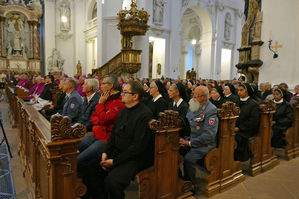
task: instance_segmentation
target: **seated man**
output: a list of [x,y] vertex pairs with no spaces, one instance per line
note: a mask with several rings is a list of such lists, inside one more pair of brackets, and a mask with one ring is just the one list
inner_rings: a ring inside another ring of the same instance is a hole
[[100,98],[100,96],[97,92],[99,88],[99,83],[97,79],[86,79],[83,85],[82,91],[84,92],[86,96],[84,98],[83,104],[82,106],[81,115],[78,121],[78,123],[85,125],[87,132],[93,131],[92,130],[91,115],[93,114],[95,110],[95,106],[97,105]]
[[189,108],[188,112],[186,116],[190,124],[190,128],[191,132],[189,137],[185,139],[180,138],[180,145],[183,149],[181,151],[184,156],[184,169],[185,179],[190,181],[195,185],[195,177],[196,171],[195,166],[197,162],[201,159],[212,149],[216,147],[216,139],[218,128],[218,124],[217,109],[208,99],[209,91],[207,87],[203,86],[198,86],[194,91],[193,97],[189,103]]
[[72,124],[75,124],[78,120],[80,116],[81,112],[81,107],[83,102],[81,97],[75,89],[76,89],[76,81],[72,79],[69,78],[68,80],[67,78],[63,84],[64,91],[66,92],[66,99],[64,104],[63,109],[62,115],[70,117],[72,120]]
[[110,135],[115,122],[116,121],[120,111],[125,107],[121,100],[119,83],[116,76],[110,75],[103,78],[101,86],[103,93],[99,100],[95,102],[95,110],[92,115],[90,119],[92,126],[93,135],[85,137],[80,144],[78,148],[79,148],[80,153],[78,156],[78,172],[84,176],[84,172],[88,169],[88,165],[90,161],[96,158],[101,156],[105,145]]
[[239,85],[238,90],[238,94],[240,98],[240,112],[239,116],[236,121],[236,129],[235,127],[236,134],[235,138],[237,143],[237,147],[235,150],[234,155],[234,159],[237,161],[246,161],[250,158],[251,154],[249,147],[249,138],[252,137],[257,134],[258,130],[259,122],[259,106],[257,102],[251,97],[253,95],[253,91],[248,83],[244,83]]
[[55,84],[52,82],[54,82],[54,78],[53,75],[47,75],[45,81],[45,86],[41,94],[34,100],[34,104],[33,107],[37,110],[39,111],[40,110],[45,106],[53,104],[52,103],[52,92],[51,94],[50,89],[54,88]]
[[45,86],[44,82],[44,78],[40,76],[37,76],[34,81],[34,79],[31,81],[35,83],[34,84],[33,86],[29,91],[30,95],[28,96],[28,100],[32,100],[37,98],[42,92],[43,91]]
[[57,113],[61,114],[62,116],[63,107],[65,102],[66,94],[64,91],[63,85],[64,81],[65,80],[61,80],[59,85],[59,89],[62,91],[59,95],[55,106],[52,105],[48,108],[50,109],[42,110],[41,112],[47,119],[48,120],[50,121],[51,116]]
[[90,175],[90,180],[88,185],[87,183],[88,190],[96,194],[96,198],[124,199],[125,197],[124,190],[137,173],[153,164],[154,140],[154,135],[150,130],[148,125],[153,116],[150,110],[142,103],[140,103],[144,92],[141,83],[131,80],[123,87],[122,100],[126,106],[120,113],[115,124],[110,137],[109,138],[100,163],[101,169],[98,168],[98,162],[95,164],[96,168],[92,171],[97,173],[94,175]]

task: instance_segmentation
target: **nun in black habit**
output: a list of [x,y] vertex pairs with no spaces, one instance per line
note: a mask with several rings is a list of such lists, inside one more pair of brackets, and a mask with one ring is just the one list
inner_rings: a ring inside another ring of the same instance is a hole
[[224,99],[225,97],[226,101],[230,101],[233,102],[238,106],[239,106],[240,102],[239,96],[237,95],[235,87],[232,84],[228,83],[226,85],[225,83],[224,90]]
[[285,91],[281,89],[275,89],[273,93],[274,99],[275,100],[273,100],[276,105],[276,110],[273,116],[272,124],[273,124],[272,128],[273,134],[271,141],[271,146],[277,148],[283,148],[287,143],[285,139],[285,131],[290,127],[291,127],[293,120],[293,111],[291,106],[285,99],[286,95]]
[[155,118],[157,119],[160,112],[162,112],[167,109],[168,105],[167,100],[168,102],[169,98],[166,89],[162,83],[158,80],[154,81],[152,81],[150,85],[150,94],[152,97],[152,99],[147,105],[152,112]]
[[244,83],[239,85],[238,90],[238,94],[240,98],[240,114],[237,120],[236,121],[236,130],[235,128],[236,134],[235,138],[237,143],[237,148],[235,149],[234,156],[235,160],[240,161],[246,161],[250,158],[251,154],[251,152],[249,146],[249,138],[254,136],[256,135],[258,131],[259,121],[259,106],[257,102],[252,98],[253,93],[252,89],[248,83]]
[[184,128],[179,132],[181,137],[189,136],[190,134],[189,123],[186,117],[189,107],[189,103],[188,105],[187,100],[186,92],[184,86],[180,83],[176,83],[178,84],[172,84],[169,89],[168,91],[169,97],[172,101],[168,104],[168,110],[173,110],[178,112],[179,114],[180,119],[183,121]]

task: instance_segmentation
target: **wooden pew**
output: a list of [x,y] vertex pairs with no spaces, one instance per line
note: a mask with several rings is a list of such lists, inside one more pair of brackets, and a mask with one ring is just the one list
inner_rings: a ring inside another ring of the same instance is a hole
[[258,133],[255,137],[250,138],[249,143],[250,141],[250,148],[253,156],[250,161],[248,172],[251,176],[255,176],[270,169],[279,164],[279,161],[276,156],[273,155],[273,150],[271,146],[272,128],[272,119],[275,112],[276,107],[275,103],[271,100],[266,100],[259,106],[260,116],[260,121]]
[[[17,102],[16,98],[17,94],[15,91],[15,87],[12,85],[8,83],[6,83],[5,88],[7,99],[11,109],[10,110],[11,115],[10,120],[10,122],[13,128],[16,128],[17,126],[18,117],[17,110]],[[10,85],[12,86],[9,86]]]
[[181,122],[178,118],[178,112],[168,110],[164,112],[159,114],[159,120],[152,120],[150,123],[150,127],[155,133],[155,143],[154,166],[149,168],[142,171],[137,175],[137,179],[139,186],[139,199],[155,199],[159,198],[172,199],[178,198],[183,199],[188,198],[192,199],[193,198],[191,190],[192,186],[191,182],[181,180],[178,176],[179,152],[179,133],[178,133],[181,128]]
[[86,131],[85,127],[82,124],[75,127],[70,126],[71,121],[69,117],[64,118],[61,116],[56,115],[52,117],[50,123],[38,112],[31,106],[26,104],[21,98],[17,97],[20,133],[18,138],[19,144],[19,152],[24,171],[24,175],[29,186],[30,198],[56,199],[59,198],[73,199],[78,198],[84,195],[87,187],[77,180],[77,163],[78,145],[81,141],[81,137],[83,137]]
[[299,156],[299,97],[296,97],[293,104],[292,103],[294,114],[294,120],[291,128],[288,129],[286,133],[287,146],[285,148],[285,158],[288,160],[290,160],[294,158]]
[[209,171],[207,178],[207,184],[203,191],[205,195],[209,197],[225,190],[246,179],[241,170],[242,164],[238,161],[234,161],[235,137],[235,122],[240,112],[239,108],[232,102],[227,102],[222,105],[222,109],[218,110],[219,125],[218,130],[218,143],[217,148],[213,149],[205,156],[204,163],[205,168]]

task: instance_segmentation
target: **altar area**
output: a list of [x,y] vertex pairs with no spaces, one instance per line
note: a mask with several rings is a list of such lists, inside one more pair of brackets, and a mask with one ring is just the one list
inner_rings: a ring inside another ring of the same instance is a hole
[[19,72],[39,73],[41,72],[40,49],[40,24],[39,20],[42,15],[42,8],[39,2],[33,1],[28,4],[21,3],[17,3],[12,0],[4,3],[0,0],[0,72]]

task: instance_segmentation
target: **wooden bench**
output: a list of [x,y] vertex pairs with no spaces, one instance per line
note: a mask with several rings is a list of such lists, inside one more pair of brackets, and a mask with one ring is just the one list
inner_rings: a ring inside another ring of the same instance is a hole
[[271,100],[266,100],[259,106],[260,116],[260,120],[258,133],[256,136],[249,139],[250,147],[253,156],[250,161],[248,172],[251,176],[255,176],[270,169],[279,164],[279,161],[276,156],[273,155],[273,150],[271,146],[272,128],[272,122],[273,114],[275,113],[276,107],[275,103]]
[[190,191],[192,187],[191,182],[182,180],[178,178],[179,150],[179,130],[181,130],[181,122],[178,118],[178,112],[169,110],[159,114],[159,120],[152,120],[150,123],[150,127],[155,133],[155,143],[154,166],[144,170],[140,172],[137,176],[137,181],[139,185],[139,199],[154,199],[158,198],[173,199],[178,198],[182,199],[186,198],[195,199]]
[[205,195],[209,197],[214,195],[227,189],[245,180],[245,176],[243,175],[241,170],[242,164],[238,161],[234,161],[234,152],[236,144],[235,141],[235,122],[239,115],[240,111],[238,107],[232,102],[227,102],[222,105],[222,109],[218,110],[219,125],[218,130],[218,140],[217,147],[213,149],[205,156],[204,163],[205,168],[209,171],[207,178],[207,184],[203,191]]
[[[154,166],[139,173],[137,177],[139,185],[139,198],[165,198],[169,199],[180,198],[192,198],[190,190],[191,188],[191,183],[182,181],[178,177],[179,151],[179,138],[180,122],[175,114],[179,114],[171,111],[166,111],[159,117],[159,121],[151,121],[151,129],[155,130],[155,151]],[[209,173],[207,177],[207,184],[203,191],[205,195],[210,196],[219,193],[244,180],[245,178],[241,170],[241,163],[234,160],[235,138],[235,122],[239,114],[239,109],[233,102],[226,102],[218,112],[219,121],[218,142],[217,148],[211,150],[205,157],[204,164]]]
[[81,124],[74,127],[70,127],[71,119],[56,115],[52,117],[50,123],[38,112],[31,106],[26,104],[21,98],[16,97],[17,103],[18,123],[20,133],[17,139],[20,157],[24,170],[24,175],[29,186],[30,198],[58,199],[56,198],[73,199],[78,198],[84,195],[87,187],[77,180],[77,154],[79,153],[77,149],[80,142],[86,131],[85,127]]
[[287,145],[285,148],[285,158],[288,160],[290,160],[294,158],[299,156],[299,97],[296,97],[293,104],[292,103],[294,114],[294,120],[291,128],[288,129],[286,133],[286,140],[288,144]]

